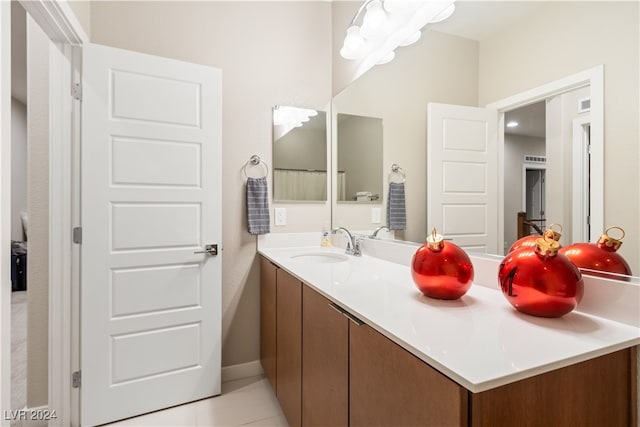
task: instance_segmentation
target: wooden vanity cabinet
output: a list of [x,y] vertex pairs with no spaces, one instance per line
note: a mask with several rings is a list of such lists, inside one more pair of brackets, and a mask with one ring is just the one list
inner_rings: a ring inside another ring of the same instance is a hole
[[276,313],[276,395],[290,427],[298,427],[302,425],[302,411],[301,404],[302,380],[302,282],[278,267],[277,272]]
[[479,393],[471,393],[471,417],[473,426],[491,427],[532,426],[567,426],[592,427],[637,426],[636,399],[636,347],[622,350]]
[[302,406],[302,425],[306,427],[346,427],[349,423],[349,355],[348,351],[349,329],[349,320],[330,305],[330,301],[307,286],[303,286],[303,332],[302,355],[303,359]]
[[261,358],[265,373],[273,385],[280,404],[290,426],[474,426],[488,427],[537,426],[628,426],[637,424],[636,347],[629,348],[478,393],[473,393],[444,375],[368,325],[348,320],[342,309],[280,268],[262,258],[261,264]]
[[349,352],[350,356],[349,392],[350,410],[350,426],[467,426],[468,391],[429,366],[375,330],[364,324],[359,326],[352,322],[350,328]]
[[260,356],[262,366],[266,377],[269,380],[275,392],[277,390],[276,365],[276,292],[276,277],[277,267],[264,257],[260,257],[260,278],[261,282],[260,289]]
[[260,292],[260,332],[261,336],[260,347],[260,354],[262,367],[275,392],[281,407],[290,427],[296,427],[301,426],[302,358],[302,283],[297,279],[262,256],[260,262],[260,275],[261,279]]

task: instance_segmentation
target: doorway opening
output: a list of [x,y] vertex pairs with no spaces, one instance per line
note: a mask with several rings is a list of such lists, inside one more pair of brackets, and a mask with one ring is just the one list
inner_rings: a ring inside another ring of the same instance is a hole
[[48,52],[50,40],[45,33],[18,2],[13,2],[11,9],[12,98],[11,176],[12,180],[11,197],[11,249],[11,285],[12,289],[11,308],[12,317],[11,326],[11,410],[47,406],[47,382],[41,379],[47,373],[48,359],[49,219],[49,73]]
[[566,241],[589,241],[591,190],[591,158],[589,152],[590,128],[591,119],[589,109],[584,109],[583,100],[590,97],[590,84],[575,88],[568,88],[525,105],[504,112],[503,128],[504,170],[504,234],[505,252],[519,237],[517,223],[519,212],[526,212],[526,221],[538,227],[532,227],[531,234],[538,234],[552,223],[561,225]]
[[522,229],[518,227],[518,219],[521,213],[525,213],[524,220],[533,226],[527,228],[531,233],[536,234],[538,229],[542,229],[546,226],[545,209],[546,153],[546,101],[542,100],[510,111],[505,113],[504,128],[504,186],[505,228],[504,232],[505,240],[505,252],[517,239],[521,238]]
[[546,169],[544,167],[538,167],[524,164],[524,185],[523,198],[524,202],[523,211],[526,215],[526,220],[537,225],[539,229],[544,230],[547,226],[545,216],[545,181]]

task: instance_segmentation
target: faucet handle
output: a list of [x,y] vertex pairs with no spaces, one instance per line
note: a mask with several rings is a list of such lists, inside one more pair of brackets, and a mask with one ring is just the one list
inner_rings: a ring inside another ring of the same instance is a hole
[[352,254],[356,256],[361,256],[362,252],[361,251],[361,242],[364,240],[365,236],[359,235],[355,235],[353,236],[354,246],[352,250]]
[[351,241],[350,239],[347,239],[346,249],[346,253],[351,254],[353,254],[354,249],[352,248]]

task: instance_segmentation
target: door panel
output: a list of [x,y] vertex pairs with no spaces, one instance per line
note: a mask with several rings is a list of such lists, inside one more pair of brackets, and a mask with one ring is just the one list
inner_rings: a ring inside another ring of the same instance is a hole
[[215,395],[220,393],[221,353],[221,257],[194,253],[207,244],[220,243],[221,75],[217,69],[90,44],[83,47],[82,204],[83,242],[81,248],[81,422],[86,425],[100,424]]
[[[112,69],[110,71],[113,93],[118,95],[112,97],[112,114],[114,118],[155,122],[165,124],[169,123],[200,128],[200,106],[202,94],[198,82],[181,81],[180,76],[171,77],[136,73]],[[181,108],[176,108],[177,104]]]
[[199,144],[162,140],[150,140],[116,137],[112,138],[112,185],[147,186],[180,186],[196,188],[200,187],[201,177],[200,165],[202,160]]
[[302,349],[302,361],[302,425],[306,427],[319,427],[330,426],[334,427],[349,426],[349,385],[348,381],[349,371],[349,320],[341,313],[330,306],[330,301],[304,284],[303,288]]
[[483,108],[430,103],[428,107],[428,165],[427,226],[429,230],[434,226],[447,239],[451,239],[463,249],[498,254],[498,163],[497,140],[497,111]]
[[281,269],[277,269],[276,278],[277,287],[276,294],[276,305],[277,309],[276,320],[276,385],[276,394],[284,414],[290,427],[299,427],[302,423],[301,408],[302,377],[302,283],[289,273]]
[[366,427],[375,426],[453,426],[467,427],[468,423],[468,406],[469,392],[366,324],[359,326],[350,321],[349,326],[349,425]]

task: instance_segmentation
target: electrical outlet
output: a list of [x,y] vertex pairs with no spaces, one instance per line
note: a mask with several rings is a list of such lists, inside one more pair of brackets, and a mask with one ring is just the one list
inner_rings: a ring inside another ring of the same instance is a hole
[[276,208],[274,209],[275,213],[275,225],[278,226],[285,226],[287,223],[286,212],[286,208]]
[[377,207],[373,207],[371,211],[371,222],[375,224],[380,223],[381,221],[381,208]]

